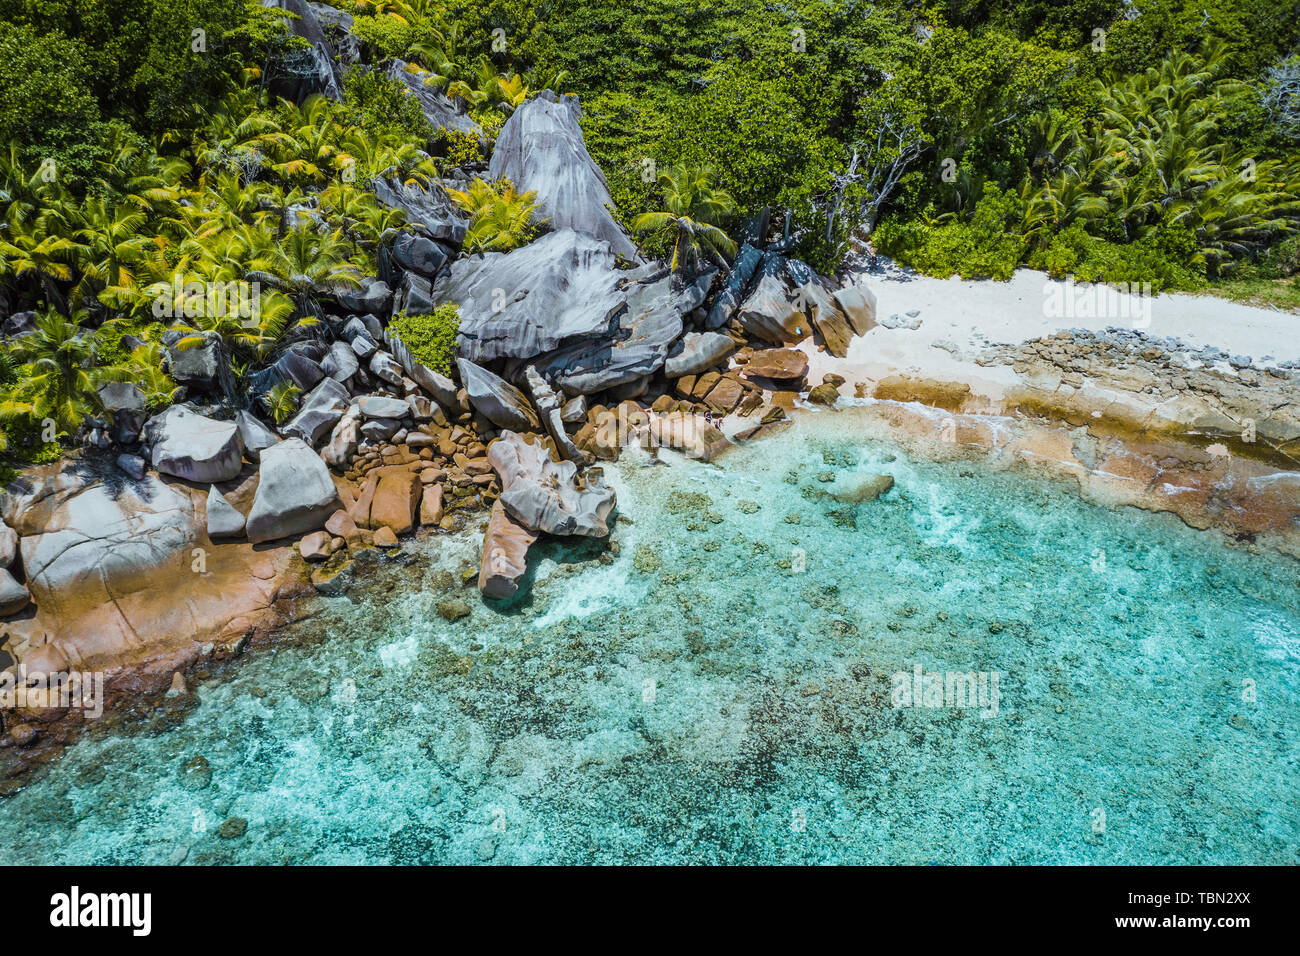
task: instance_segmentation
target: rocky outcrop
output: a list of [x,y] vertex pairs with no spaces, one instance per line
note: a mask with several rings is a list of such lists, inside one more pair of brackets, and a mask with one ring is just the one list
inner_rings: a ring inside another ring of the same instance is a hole
[[99,477],[97,471],[76,461],[31,469],[7,487],[0,499],[4,516],[21,536],[22,560],[34,608],[4,624],[11,638],[6,648],[21,662],[54,655],[76,669],[110,670],[109,681],[126,680],[131,687],[147,686],[155,676],[163,689],[176,669],[204,654],[223,653],[254,631],[283,621],[288,607],[277,602],[298,592],[285,552],[257,552],[246,543],[212,543],[204,532],[204,492],[165,482],[155,473],[129,484]]
[[429,74],[418,67],[399,59],[395,59],[388,62],[388,75],[405,85],[418,102],[426,118],[435,129],[448,129],[478,138],[482,137],[482,131],[476,122],[469,117],[462,101],[458,98],[450,98],[438,87],[424,82]]
[[245,518],[221,493],[215,485],[210,488],[206,504],[206,527],[208,536],[213,539],[243,535],[245,524]]
[[493,506],[483,540],[478,587],[484,597],[502,600],[511,598],[517,593],[519,581],[527,571],[527,552],[538,536],[510,516],[502,502],[498,500]]
[[446,242],[458,247],[462,241],[468,226],[468,218],[439,185],[431,183],[425,188],[416,183],[404,184],[392,177],[376,180],[374,187],[375,196],[384,204],[404,211],[409,222],[417,226],[429,238]]
[[148,422],[143,430],[144,440],[152,449],[151,456],[153,467],[162,473],[191,481],[207,483],[229,480],[237,475],[242,468],[243,446],[236,423],[220,422],[195,413],[184,406],[172,406]]
[[619,277],[611,251],[606,243],[567,229],[554,232],[509,253],[488,253],[458,259],[434,291],[439,299],[456,303],[460,313],[458,354],[479,364],[505,358],[528,360],[575,340],[595,340],[607,335],[613,318],[626,304],[617,287]]
[[664,374],[671,379],[689,375],[697,375],[721,363],[736,350],[736,344],[729,336],[716,332],[689,332],[671,348],[664,364]]
[[548,90],[540,93],[517,108],[498,133],[489,169],[491,179],[508,178],[519,191],[536,191],[538,206],[537,217],[547,219],[554,230],[570,229],[606,242],[614,254],[633,261],[640,259],[635,245],[613,218],[609,208],[613,204],[605,177],[586,149],[579,121],[581,113],[577,97],[559,96]]
[[572,442],[565,430],[560,399],[551,387],[532,365],[525,370],[525,383],[549,435],[555,443],[563,457],[578,464],[585,464],[589,457]]
[[252,414],[245,410],[240,410],[236,415],[235,421],[246,453],[250,459],[256,461],[260,455],[261,451],[277,443],[280,439]]
[[739,251],[723,286],[711,305],[705,321],[705,328],[709,330],[721,329],[729,323],[735,311],[742,301],[763,255],[761,251],[746,242]]
[[283,430],[285,435],[300,439],[314,447],[326,436],[342,416],[350,404],[349,391],[335,379],[326,377],[303,400],[299,411]]
[[616,314],[612,326],[597,340],[576,342],[538,359],[536,363],[539,372],[570,395],[594,393],[623,386],[635,386],[662,369],[672,346],[683,333],[683,316],[697,307],[704,301],[714,273],[705,273],[685,285],[660,265],[653,263],[625,273],[622,283],[625,307]]
[[790,344],[797,343],[811,334],[811,325],[806,315],[799,307],[778,275],[765,272],[760,277],[752,290],[739,308],[738,319],[740,325],[746,334],[773,344]]
[[488,447],[488,457],[501,482],[501,502],[511,517],[530,530],[557,535],[608,536],[607,520],[615,505],[615,492],[604,485],[602,471],[590,468],[579,481],[575,464],[569,461],[553,462],[543,445],[529,443],[516,433],[506,430]]
[[338,493],[325,464],[306,442],[291,438],[262,452],[257,489],[247,519],[248,541],[255,543],[273,540],[314,530],[320,528],[339,504]]
[[111,382],[100,387],[98,393],[102,406],[111,423],[111,436],[118,444],[133,444],[137,439],[142,428],[149,417],[143,392],[133,384],[124,382]]
[[165,368],[178,385],[183,386],[191,392],[216,396],[231,396],[235,388],[230,368],[230,356],[221,337],[215,332],[197,333],[184,330],[171,329],[163,334],[162,341],[168,352]]
[[526,431],[535,431],[541,426],[535,412],[522,392],[495,374],[464,359],[458,359],[457,366],[470,403],[473,407],[498,427]]
[[294,48],[269,68],[271,88],[276,94],[295,101],[300,101],[316,93],[334,100],[341,99],[342,79],[334,59],[334,51],[310,4],[304,0],[263,0],[263,5],[278,7],[294,15],[286,19],[293,35],[307,40],[308,48]]

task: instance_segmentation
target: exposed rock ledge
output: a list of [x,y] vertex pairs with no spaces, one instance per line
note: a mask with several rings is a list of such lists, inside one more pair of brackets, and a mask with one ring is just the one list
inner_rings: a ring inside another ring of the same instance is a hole
[[[207,489],[149,474],[137,481],[84,461],[67,460],[27,472],[0,496],[0,513],[21,537],[22,560],[35,606],[4,622],[5,650],[20,664],[30,660],[57,659],[66,670],[107,671],[109,693],[165,690],[174,675],[202,656],[235,654],[249,638],[283,624],[294,616],[294,598],[311,591],[291,548],[260,548],[243,541],[213,541],[207,534]],[[247,509],[254,481],[238,479],[221,485],[227,497]]]

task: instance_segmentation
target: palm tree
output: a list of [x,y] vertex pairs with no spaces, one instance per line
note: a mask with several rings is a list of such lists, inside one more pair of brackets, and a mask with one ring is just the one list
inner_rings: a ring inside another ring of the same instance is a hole
[[95,407],[98,378],[92,362],[92,342],[77,323],[49,309],[37,318],[34,330],[22,338],[14,349],[15,357],[22,362],[18,381],[0,406],[0,419],[24,414],[35,420],[52,419],[62,431],[74,430]]
[[737,244],[714,224],[736,210],[736,203],[726,191],[712,187],[712,171],[706,168],[679,165],[661,172],[658,178],[666,208],[662,211],[645,213],[637,217],[633,224],[634,231],[641,233],[671,232],[674,243],[671,267],[674,272],[684,272],[702,256],[722,265],[726,265],[726,258],[735,254]]
[[282,242],[264,244],[254,252],[250,262],[249,280],[260,282],[282,292],[293,300],[296,315],[314,320],[322,316],[318,297],[341,285],[356,287],[360,285],[360,272],[350,261],[352,249],[339,229],[323,235],[304,225],[290,231]]
[[494,185],[476,178],[465,192],[448,188],[447,193],[459,205],[472,216],[462,246],[468,252],[509,251],[530,241],[539,223],[533,223],[532,216],[538,204],[535,190],[519,194],[507,180]]

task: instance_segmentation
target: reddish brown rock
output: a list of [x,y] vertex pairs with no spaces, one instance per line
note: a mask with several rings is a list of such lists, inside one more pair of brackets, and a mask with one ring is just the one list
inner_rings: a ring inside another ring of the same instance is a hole
[[481,593],[486,597],[501,599],[513,597],[518,588],[518,581],[526,571],[527,551],[538,536],[510,517],[499,499],[493,506],[484,538],[478,586]]
[[422,484],[413,472],[404,469],[390,471],[379,479],[370,509],[369,523],[372,528],[388,527],[398,535],[410,532],[414,528],[417,509],[420,501]]
[[752,378],[764,378],[779,382],[797,382],[806,375],[809,364],[807,354],[797,349],[767,349],[755,352],[743,369],[743,375]]

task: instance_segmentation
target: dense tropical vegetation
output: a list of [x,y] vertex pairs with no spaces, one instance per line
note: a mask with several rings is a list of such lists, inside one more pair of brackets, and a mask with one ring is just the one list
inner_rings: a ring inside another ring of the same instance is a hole
[[[419,186],[447,176],[450,195],[471,214],[467,252],[513,249],[543,229],[532,195],[484,178],[492,137],[528,97],[545,88],[581,95],[586,142],[609,180],[615,215],[652,251],[684,270],[727,258],[759,227],[817,268],[830,272],[866,243],[931,274],[1006,277],[1019,265],[1101,281],[1148,281],[1158,288],[1270,289],[1285,281],[1292,297],[1300,264],[1300,5],[1282,0],[791,0],[783,5],[597,0],[336,0],[353,18],[363,63],[400,58],[408,75],[464,101],[484,137],[433,127],[406,84],[380,70],[346,69],[340,98],[282,96],[287,67],[309,53],[282,10],[228,0],[0,0],[0,314],[35,313],[22,336],[0,351],[0,436],[13,456],[40,457],[97,415],[97,388],[107,381],[136,381],[157,408],[179,395],[164,362],[163,332],[179,328],[183,347],[219,337],[232,365],[233,395],[281,422],[299,399],[288,386],[254,396],[246,383],[288,344],[316,334],[324,298],[382,271],[404,217],[374,196],[379,178]],[[438,312],[404,319],[411,340],[443,368],[454,339],[454,316]],[[204,306],[213,288],[257,282],[261,296],[255,317]]]

